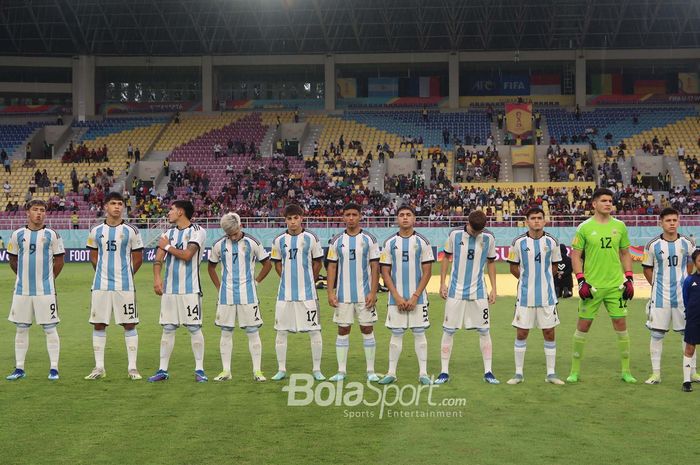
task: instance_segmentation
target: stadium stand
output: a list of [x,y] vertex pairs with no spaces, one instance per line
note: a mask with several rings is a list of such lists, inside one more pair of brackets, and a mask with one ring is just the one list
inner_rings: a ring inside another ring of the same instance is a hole
[[46,123],[34,122],[30,122],[26,124],[6,124],[0,125],[0,149],[5,151],[8,155],[10,157],[23,145],[25,141],[35,129],[41,127]]
[[111,155],[126,155],[130,143],[134,148],[138,147],[143,153],[152,145],[166,123],[166,118],[115,118],[102,121],[76,122],[73,127],[87,127],[87,131],[79,141],[89,149],[99,149],[106,146]]
[[[587,141],[600,147],[613,146],[621,140],[626,140],[636,134],[655,127],[662,127],[687,117],[697,115],[696,111],[690,107],[652,107],[616,108],[596,108],[591,111],[583,111],[578,118],[574,112],[561,108],[541,108],[540,111],[545,118],[549,134],[556,143],[573,143]],[[606,138],[607,134],[612,137]]]

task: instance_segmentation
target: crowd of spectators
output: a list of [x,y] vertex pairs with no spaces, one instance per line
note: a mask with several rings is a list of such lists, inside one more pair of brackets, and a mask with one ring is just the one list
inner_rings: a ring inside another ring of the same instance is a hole
[[547,150],[549,180],[553,182],[563,182],[568,181],[587,182],[594,181],[595,175],[595,169],[591,159],[586,151],[581,152],[579,148],[572,150],[568,150],[558,145],[550,145]]
[[86,163],[90,164],[92,162],[96,163],[109,161],[108,154],[108,149],[106,145],[101,148],[96,149],[94,148],[90,149],[81,142],[76,148],[72,140],[62,156],[61,161],[64,163]]
[[465,149],[463,145],[459,145],[455,152],[455,162],[454,166],[455,182],[479,182],[498,181],[501,167],[501,160],[497,151],[492,145],[488,145],[485,150],[477,150]]

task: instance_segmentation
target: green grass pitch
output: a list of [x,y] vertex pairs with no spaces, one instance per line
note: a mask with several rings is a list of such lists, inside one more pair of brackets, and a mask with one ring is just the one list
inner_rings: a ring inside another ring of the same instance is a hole
[[[631,302],[629,324],[632,341],[632,369],[641,384],[625,386],[619,379],[618,349],[609,319],[603,312],[592,327],[582,366],[582,383],[574,386],[554,386],[544,383],[544,358],[541,333],[533,330],[528,343],[524,384],[512,387],[505,384],[513,372],[512,297],[501,297],[491,311],[495,374],[503,384],[494,387],[481,382],[482,364],[476,333],[463,331],[456,334],[451,366],[452,383],[433,389],[432,400],[466,399],[465,406],[428,406],[423,397],[418,407],[392,408],[392,412],[450,412],[451,417],[388,417],[379,418],[379,407],[318,406],[290,407],[282,389],[288,382],[256,384],[252,381],[246,335],[240,330],[234,331],[233,382],[198,385],[193,380],[193,361],[188,332],[179,329],[170,370],[171,380],[155,385],[127,380],[123,329],[113,326],[108,329],[106,360],[108,378],[98,381],[83,381],[94,365],[88,319],[91,266],[67,264],[58,281],[61,347],[60,382],[47,381],[48,361],[43,334],[38,326],[31,327],[26,379],[15,382],[0,381],[0,464],[68,464],[323,463],[429,463],[446,460],[457,463],[500,464],[656,463],[661,456],[666,463],[682,463],[692,456],[692,418],[699,405],[698,393],[681,393],[681,340],[673,333],[664,340],[663,383],[655,387],[642,384],[650,372],[643,299]],[[158,325],[159,300],[153,292],[151,266],[147,263],[137,275],[139,315],[139,368],[145,377],[157,370],[161,329]],[[276,372],[273,320],[277,279],[273,272],[259,289],[265,324],[262,329],[264,371],[268,377]],[[213,324],[216,294],[204,269],[205,368],[211,379],[220,371],[219,332]],[[577,298],[560,303],[557,370],[562,378],[568,374]],[[439,374],[442,300],[431,295],[431,327],[428,333],[430,374]],[[328,377],[335,372],[335,332],[324,291],[320,293],[324,344],[323,371]],[[311,372],[309,341],[306,335],[289,335],[288,372]],[[0,324],[0,372],[8,375],[14,366],[14,326],[7,322]],[[406,335],[399,367],[399,386],[416,383],[417,366],[411,334]],[[364,361],[360,333],[356,327],[351,334],[348,381],[363,381]],[[389,333],[383,324],[387,299],[384,293],[379,300],[380,321],[377,327],[377,372],[386,371]],[[14,279],[8,265],[0,269],[0,300],[8,313]],[[498,272],[508,272],[501,263]]]

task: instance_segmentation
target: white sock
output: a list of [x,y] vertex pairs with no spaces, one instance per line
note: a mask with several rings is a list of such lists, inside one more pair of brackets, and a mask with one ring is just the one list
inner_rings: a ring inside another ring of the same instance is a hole
[[312,362],[312,371],[320,371],[321,362],[322,354],[322,339],[321,332],[318,330],[309,332],[311,346]]
[[362,333],[364,350],[366,359],[367,371],[369,373],[374,373],[375,369],[374,364],[375,364],[376,344],[374,333],[370,333],[368,334]]
[[223,328],[221,332],[220,343],[220,353],[222,362],[223,372],[231,372],[231,359],[233,347],[233,331],[223,330]]
[[338,335],[336,341],[336,351],[338,366],[338,372],[343,373],[347,373],[347,368],[346,366],[349,349],[349,335]]
[[95,362],[95,368],[104,370],[104,361],[105,349],[107,336],[105,330],[93,330],[93,334],[92,338]]
[[441,373],[449,373],[449,366],[453,344],[453,333],[449,333],[443,330],[443,334],[441,344]]
[[489,331],[488,330],[479,333],[479,340],[480,348],[482,355],[484,367],[484,372],[487,373],[492,371],[492,343]]
[[661,362],[663,343],[663,334],[660,338],[652,332],[650,339],[650,354],[652,370],[653,374],[659,375],[661,368]]
[[688,357],[684,355],[683,358],[683,368],[684,382],[689,382],[691,381],[692,361],[692,357]]
[[25,327],[19,327],[19,325],[16,329],[15,344],[16,368],[24,370],[25,360],[29,345],[29,328]]
[[51,369],[58,369],[59,356],[60,350],[60,341],[58,333],[56,328],[54,327],[48,329],[44,328],[46,339],[47,348],[49,356]]
[[389,356],[389,366],[387,375],[396,376],[397,366],[402,350],[403,334],[399,335],[392,334],[390,339]]
[[128,371],[137,370],[138,339],[138,334],[136,329],[125,331],[125,341],[127,353],[128,361]]
[[556,372],[555,368],[556,360],[556,341],[544,341],[544,350],[546,363],[547,375],[554,375]]
[[[697,352],[696,350],[691,358],[691,375],[696,374],[696,362]],[[682,331],[681,333],[680,331],[682,342],[682,353],[685,354],[685,348],[686,344],[684,340],[684,331]]]
[[195,370],[203,370],[204,348],[204,339],[203,334],[200,327],[195,331],[190,333],[191,335],[191,342],[192,350],[194,355],[195,363]]
[[175,337],[175,330],[164,329],[162,335],[161,339],[160,354],[160,362],[159,369],[164,371],[168,370],[169,361],[174,347]]
[[254,373],[261,371],[261,364],[262,346],[260,336],[258,331],[256,331],[247,333],[248,337],[249,347],[249,351],[251,355]]
[[419,366],[419,376],[427,376],[427,339],[425,333],[423,332],[418,333],[414,332],[414,342],[415,352],[418,360]]
[[288,331],[278,331],[277,333],[275,345],[279,371],[286,371],[286,361],[287,345],[287,341]]
[[516,338],[514,345],[515,372],[516,375],[523,375],[523,371],[525,355],[526,351],[526,340],[520,340]]

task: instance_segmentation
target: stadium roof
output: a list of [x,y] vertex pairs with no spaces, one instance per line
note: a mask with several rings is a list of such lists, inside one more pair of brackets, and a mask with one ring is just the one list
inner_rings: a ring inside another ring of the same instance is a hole
[[688,48],[699,46],[700,24],[700,0],[678,0],[3,0],[0,4],[0,55],[33,55],[72,56],[81,54],[102,55],[238,55],[512,50]]

